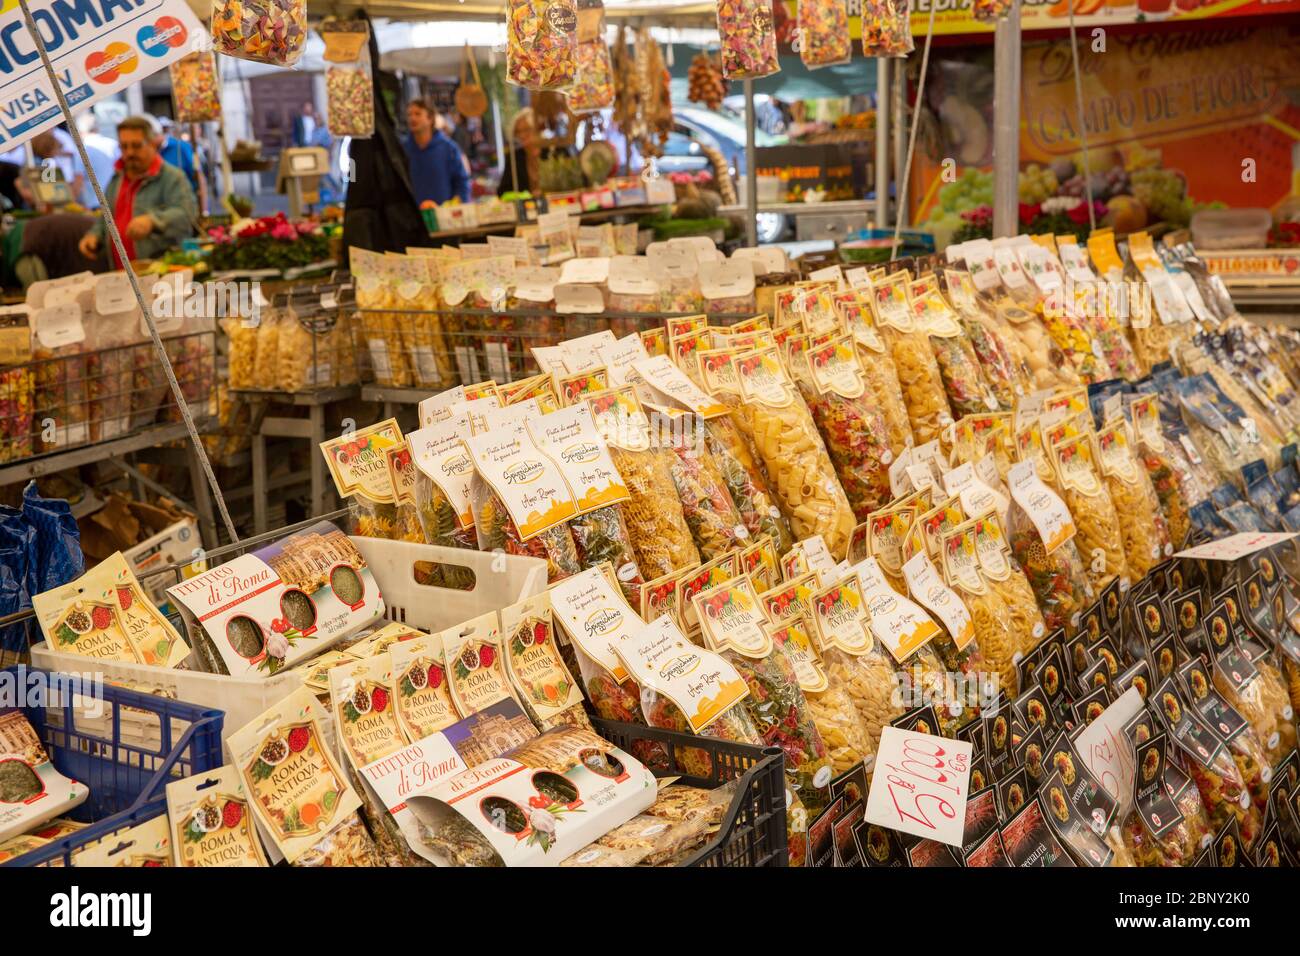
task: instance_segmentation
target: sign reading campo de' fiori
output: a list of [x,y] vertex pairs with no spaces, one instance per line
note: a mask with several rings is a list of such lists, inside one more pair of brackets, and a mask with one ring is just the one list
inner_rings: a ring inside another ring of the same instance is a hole
[[[195,49],[195,43],[206,41],[205,31],[184,0],[27,0],[70,108],[79,113],[100,99],[138,82]],[[17,0],[4,0],[0,10],[0,145],[9,150],[63,120],[57,99]]]

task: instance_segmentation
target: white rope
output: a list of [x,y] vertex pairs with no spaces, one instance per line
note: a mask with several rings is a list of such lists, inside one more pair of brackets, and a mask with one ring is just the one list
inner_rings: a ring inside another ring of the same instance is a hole
[[18,0],[28,30],[32,37],[64,117],[100,206],[106,232],[119,259],[123,264],[138,305],[148,327],[153,344],[185,424],[196,455],[206,476],[231,542],[237,542],[239,538],[185,398],[161,339],[150,308],[146,303],[137,277],[129,262],[109,204],[87,153],[83,140],[51,62],[43,39],[34,21],[26,0]]
[[1074,79],[1076,91],[1076,107],[1079,139],[1081,144],[1084,175],[1084,183],[1090,231],[1095,231],[1096,226],[1085,123],[1083,113],[1083,97],[1074,12],[1075,0],[1069,0],[1069,27]]
[[[901,208],[906,199],[923,102],[925,84],[937,7],[937,3],[932,0],[921,64],[918,88],[909,137],[909,143],[901,180],[896,193],[895,230],[890,255],[891,262],[897,257],[902,224]],[[906,82],[904,73],[901,68],[905,60],[899,60],[902,82]],[[882,131],[877,128],[877,136],[882,135]]]

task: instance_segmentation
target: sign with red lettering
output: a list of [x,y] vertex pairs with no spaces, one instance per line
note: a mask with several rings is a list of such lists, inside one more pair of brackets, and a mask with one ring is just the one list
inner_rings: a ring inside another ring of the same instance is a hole
[[886,726],[882,732],[866,809],[866,821],[956,847],[962,847],[973,746],[969,743]]

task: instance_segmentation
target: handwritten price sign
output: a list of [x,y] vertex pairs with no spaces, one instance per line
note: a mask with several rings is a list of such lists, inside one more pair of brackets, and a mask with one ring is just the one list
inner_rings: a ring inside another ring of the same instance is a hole
[[1124,821],[1132,807],[1135,770],[1133,748],[1124,731],[1125,725],[1142,709],[1143,701],[1138,689],[1131,687],[1086,727],[1074,741],[1074,746],[1094,777],[1119,805],[1117,818]]
[[962,846],[973,746],[969,743],[886,726],[883,731],[876,758],[865,816],[869,822],[957,847]]

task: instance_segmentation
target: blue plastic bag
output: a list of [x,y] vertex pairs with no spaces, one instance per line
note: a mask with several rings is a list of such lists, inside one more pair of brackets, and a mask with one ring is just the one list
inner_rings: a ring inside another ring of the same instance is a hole
[[47,499],[39,496],[34,480],[24,489],[22,515],[34,530],[35,540],[30,552],[27,584],[30,594],[42,593],[80,577],[85,571],[85,561],[80,546],[79,529],[68,502],[61,499]]

